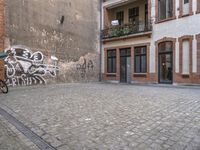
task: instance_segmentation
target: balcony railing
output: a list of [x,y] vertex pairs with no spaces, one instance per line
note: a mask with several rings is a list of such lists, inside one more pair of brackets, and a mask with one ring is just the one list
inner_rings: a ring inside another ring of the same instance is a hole
[[152,27],[151,23],[140,23],[138,24],[126,24],[124,25],[112,26],[109,28],[102,30],[102,39],[106,39],[118,37],[130,35],[135,34],[151,31],[152,31]]

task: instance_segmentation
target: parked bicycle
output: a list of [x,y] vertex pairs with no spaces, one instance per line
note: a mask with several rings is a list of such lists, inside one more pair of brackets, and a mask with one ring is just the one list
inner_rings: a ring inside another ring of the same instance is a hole
[[[6,82],[1,79],[0,80],[0,91],[5,94],[8,93],[8,87],[6,83]],[[2,53],[1,51],[0,55],[0,59],[3,59],[8,56],[7,55],[6,53]]]
[[8,93],[8,87],[6,83],[7,82],[5,82],[2,80],[0,80],[0,88],[1,92],[5,94]]

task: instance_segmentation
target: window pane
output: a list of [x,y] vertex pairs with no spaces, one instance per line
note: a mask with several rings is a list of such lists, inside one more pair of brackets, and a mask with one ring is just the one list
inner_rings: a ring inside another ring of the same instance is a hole
[[116,50],[109,50],[107,51],[108,57],[115,57],[116,55]]
[[184,4],[190,3],[189,2],[189,0],[184,0]]
[[136,56],[135,59],[135,71],[136,73],[140,73],[140,64],[141,66],[140,61],[140,56]]
[[164,43],[160,43],[159,46],[159,52],[167,52],[170,51],[168,52],[172,51],[173,46],[172,43],[173,42],[162,42]]
[[158,0],[158,11],[159,15],[158,13],[159,20],[162,20],[170,18],[173,16],[173,0]]
[[111,73],[112,71],[112,59],[108,59],[108,68],[107,66],[108,70],[107,69],[108,73]]
[[158,10],[159,8],[159,20],[167,19],[166,18],[166,0],[158,0],[159,4],[158,4],[159,6]]
[[167,0],[168,2],[168,7],[167,11],[168,15],[167,18],[171,18],[173,15],[173,0]]
[[146,56],[142,56],[141,59],[141,72],[144,73],[145,73],[147,69],[146,68]]
[[135,7],[137,8],[133,8],[129,9],[129,22],[134,24],[138,24],[139,22],[139,7]]
[[147,47],[145,46],[141,47],[135,47],[135,72],[138,73],[146,73],[147,69],[146,70],[147,66],[147,59],[146,61],[147,57],[146,55],[147,51]]
[[112,69],[112,73],[116,73],[116,58],[113,58],[113,63],[112,61],[113,68]]
[[116,50],[108,50],[107,53],[107,72],[110,73],[116,73]]
[[122,11],[118,12],[117,11],[116,16],[117,21],[118,19],[119,25],[122,25],[124,21],[124,12]]
[[135,50],[135,54],[138,55],[142,54],[146,54],[146,46],[144,47],[136,47]]

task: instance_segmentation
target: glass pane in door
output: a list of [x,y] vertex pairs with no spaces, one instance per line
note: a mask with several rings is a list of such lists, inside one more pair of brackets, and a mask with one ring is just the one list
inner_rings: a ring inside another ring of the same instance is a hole
[[173,73],[172,64],[172,53],[167,53],[169,54],[160,54],[159,57],[159,79],[160,83],[172,83],[172,77]]

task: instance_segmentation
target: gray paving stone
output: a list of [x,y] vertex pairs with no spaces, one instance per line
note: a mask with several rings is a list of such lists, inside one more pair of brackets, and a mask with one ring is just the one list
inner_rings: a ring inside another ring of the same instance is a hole
[[8,111],[13,110],[13,114],[31,129],[60,150],[68,149],[83,150],[81,149],[92,150],[98,149],[102,150],[111,149],[116,150],[120,149],[143,150],[151,150],[184,149],[188,149],[200,150],[200,99],[200,88],[193,89],[187,88],[173,88],[146,86],[124,85],[90,83],[86,84],[73,83],[72,84],[48,85],[44,86],[16,88],[11,88],[10,92],[6,95],[0,94],[0,107],[5,107]]

